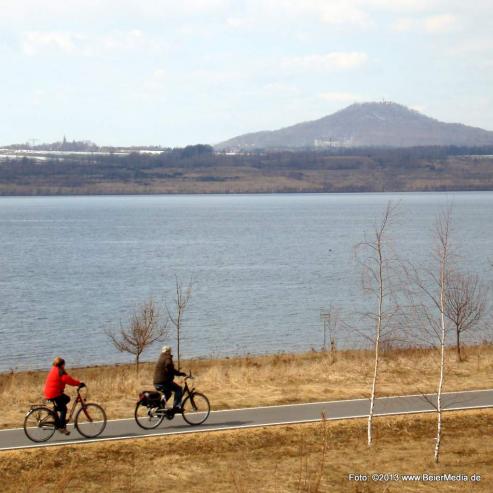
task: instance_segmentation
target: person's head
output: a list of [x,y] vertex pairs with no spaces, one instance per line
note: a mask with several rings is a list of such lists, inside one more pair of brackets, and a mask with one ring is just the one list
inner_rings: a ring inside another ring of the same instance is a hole
[[163,353],[171,356],[171,353],[172,351],[170,346],[165,345],[165,346],[162,347],[162,351],[161,352]]
[[52,365],[59,368],[63,369],[65,365],[65,360],[62,358],[58,356],[54,359],[54,360]]

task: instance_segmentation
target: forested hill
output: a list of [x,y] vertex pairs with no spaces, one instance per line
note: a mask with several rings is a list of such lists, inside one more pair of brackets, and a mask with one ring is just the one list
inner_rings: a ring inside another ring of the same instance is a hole
[[424,147],[389,149],[363,148],[349,149],[345,148],[316,151],[295,151],[244,153],[234,154],[215,152],[210,146],[200,145],[151,153],[100,154],[96,153],[53,155],[47,154],[34,157],[5,155],[0,162],[0,195],[108,194],[197,193],[321,192],[406,191],[437,190],[493,190],[493,147]]

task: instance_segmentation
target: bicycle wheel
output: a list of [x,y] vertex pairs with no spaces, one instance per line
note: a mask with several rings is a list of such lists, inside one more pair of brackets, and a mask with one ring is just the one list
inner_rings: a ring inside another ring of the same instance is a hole
[[189,424],[194,426],[204,423],[209,416],[210,412],[210,405],[206,396],[198,392],[194,392],[187,396],[182,405],[182,409],[183,419]]
[[147,430],[156,428],[162,423],[165,414],[165,410],[161,408],[157,407],[148,406],[140,400],[136,406],[134,414],[135,420],[139,427]]
[[56,431],[56,422],[57,418],[54,412],[49,408],[40,406],[31,409],[27,414],[24,421],[24,432],[29,439],[34,442],[44,442],[50,439]]
[[87,438],[96,438],[103,432],[106,426],[107,418],[104,409],[96,403],[88,403],[79,409],[75,417],[74,424],[78,432],[83,436]]

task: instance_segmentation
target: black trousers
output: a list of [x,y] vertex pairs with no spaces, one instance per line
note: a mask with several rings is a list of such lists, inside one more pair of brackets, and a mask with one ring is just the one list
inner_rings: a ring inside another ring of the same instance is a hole
[[57,428],[65,428],[66,426],[67,405],[70,401],[70,397],[64,394],[62,394],[54,399],[50,399],[54,404],[55,410],[58,416]]
[[183,394],[183,390],[181,386],[174,382],[166,384],[155,384],[155,388],[165,394],[166,400],[170,398],[171,392],[174,392],[174,407],[180,407]]

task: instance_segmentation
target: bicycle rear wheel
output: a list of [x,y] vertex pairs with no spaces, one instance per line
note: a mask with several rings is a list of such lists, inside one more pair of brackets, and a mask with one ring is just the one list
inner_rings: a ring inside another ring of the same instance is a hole
[[96,438],[103,432],[106,426],[107,418],[104,409],[96,403],[88,403],[79,409],[75,417],[74,423],[77,430],[81,435],[87,438]]
[[147,430],[157,428],[162,422],[164,418],[165,412],[163,408],[148,406],[140,400],[136,406],[134,414],[135,420],[139,427]]
[[26,435],[31,441],[39,443],[49,440],[55,432],[57,418],[53,410],[46,407],[40,406],[31,409],[27,414],[24,421],[24,431]]
[[193,392],[183,401],[182,408],[183,419],[189,424],[193,426],[199,425],[205,422],[209,416],[210,412],[210,404],[206,396],[197,392]]

